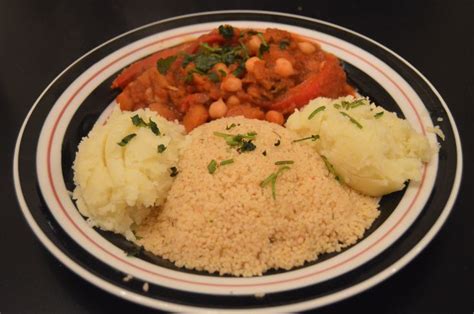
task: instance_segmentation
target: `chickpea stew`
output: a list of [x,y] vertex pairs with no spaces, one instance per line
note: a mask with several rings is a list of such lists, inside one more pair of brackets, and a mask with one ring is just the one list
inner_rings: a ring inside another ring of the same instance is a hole
[[226,24],[194,40],[158,52],[129,66],[114,81],[111,87],[123,89],[116,99],[122,110],[135,110],[147,107],[169,120],[180,120],[188,132],[209,120],[232,116],[241,116],[283,124],[290,113],[308,103],[311,99],[322,96],[332,98],[348,95],[354,95],[354,90],[346,81],[346,76],[337,57],[324,51],[317,43],[307,41],[296,35],[283,30],[269,28],[265,30],[239,29]]

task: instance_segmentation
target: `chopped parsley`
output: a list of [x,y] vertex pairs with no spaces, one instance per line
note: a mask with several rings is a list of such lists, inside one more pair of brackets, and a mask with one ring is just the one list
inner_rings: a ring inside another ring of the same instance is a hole
[[160,135],[160,131],[157,125],[154,121],[151,120],[151,117],[149,120],[148,126],[152,132],[156,135]]
[[266,41],[262,33],[258,32],[257,35],[261,40],[262,44],[261,42],[258,53],[258,57],[261,59],[263,58],[263,54],[268,51],[269,51],[270,47]]
[[170,177],[175,177],[177,176],[179,172],[175,166],[169,168],[170,173]]
[[319,139],[321,137],[318,135],[313,135],[306,137],[295,140],[292,141],[292,143],[300,142],[303,141],[308,140],[315,141]]
[[318,113],[325,110],[326,108],[325,106],[321,106],[319,107],[312,112],[311,113],[308,117],[308,120],[310,120]]
[[213,82],[216,83],[220,82],[220,78],[218,74],[215,72],[211,72],[207,74],[208,78]]
[[119,146],[123,147],[127,145],[130,141],[132,139],[136,136],[136,133],[132,133],[128,135],[123,138],[122,139],[121,141],[117,143]]
[[211,160],[207,167],[209,173],[212,174],[217,170],[217,164],[216,160],[212,159],[214,160]]
[[353,109],[362,105],[365,105],[366,104],[364,100],[363,99],[359,99],[359,100],[354,101],[350,103],[350,109]]
[[292,160],[283,160],[275,162],[275,165],[283,165],[294,164],[294,161]]
[[226,77],[227,75],[227,74],[224,70],[220,69],[217,71],[220,73],[221,77]]
[[252,140],[247,141],[243,140],[242,143],[241,147],[237,149],[239,153],[245,152],[249,152],[254,150],[256,149],[256,145],[252,143]]
[[214,174],[218,167],[228,165],[234,163],[234,159],[230,159],[224,160],[219,163],[215,160],[211,160],[207,167],[208,171],[210,174]]
[[162,153],[168,148],[163,144],[159,144],[157,148],[158,153]]
[[237,77],[239,77],[243,74],[245,70],[245,66],[243,62],[240,62],[238,66],[233,72],[232,74]]
[[337,173],[334,167],[324,155],[321,155],[322,158],[326,166],[326,167],[330,173],[332,173],[337,181],[341,182],[341,178]]
[[229,130],[237,126],[235,123],[233,123],[231,124],[226,126],[226,130]]
[[360,123],[348,114],[344,112],[340,111],[340,115],[341,114],[346,117],[349,118],[350,122],[351,122],[356,125],[359,129],[362,129],[363,127]]
[[212,133],[216,136],[221,137],[225,140],[228,145],[234,148],[236,148],[239,153],[252,151],[255,150],[256,146],[252,142],[255,138],[257,134],[257,133],[253,132],[249,132],[245,134],[239,134],[235,135],[218,132],[217,132]]
[[382,111],[383,112],[379,112],[374,115],[374,118],[377,119],[381,118],[383,116],[384,112]]
[[226,159],[228,160],[224,160],[220,162],[220,166],[228,165],[234,163],[234,159]]
[[277,178],[281,175],[283,171],[288,170],[291,168],[288,166],[281,166],[277,171],[271,174],[265,179],[260,183],[260,187],[264,188],[265,187],[269,184],[271,184],[272,192],[272,196],[275,201],[276,197],[276,182]]
[[147,125],[145,121],[137,114],[132,117],[131,118],[133,125],[137,126],[138,127],[146,127]]
[[288,40],[284,39],[280,41],[279,46],[280,49],[283,50],[287,49],[287,48],[290,44],[290,42]]
[[148,123],[147,123],[137,114],[132,117],[131,118],[133,125],[137,126],[138,127],[147,127],[156,135],[160,135],[160,131],[156,123],[150,118]]
[[232,26],[230,25],[220,25],[218,28],[219,34],[221,34],[224,38],[228,40],[231,39],[234,35],[234,30]]
[[177,58],[177,56],[175,55],[162,59],[164,58],[160,58],[157,62],[157,68],[160,74],[165,75],[172,64]]

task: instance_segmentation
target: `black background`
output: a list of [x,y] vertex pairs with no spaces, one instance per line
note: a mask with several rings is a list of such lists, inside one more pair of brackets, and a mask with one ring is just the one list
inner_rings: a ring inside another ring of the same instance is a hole
[[262,1],[130,1],[15,1],[0,0],[0,115],[2,122],[0,157],[0,176],[2,181],[0,199],[0,313],[57,313],[148,312],[149,310],[117,298],[87,283],[58,262],[33,235],[22,216],[15,197],[12,180],[12,162],[14,145],[20,126],[32,104],[49,82],[74,60],[101,43],[124,32],[147,23],[181,14],[220,9],[250,9],[271,10],[298,14],[321,19],[355,30],[379,42],[398,53],[423,73],[441,93],[451,110],[457,123],[463,143],[465,165],[460,194],[449,219],[439,234],[419,256],[401,271],[372,289],[342,302],[319,309],[321,313],[371,312],[384,313],[474,313],[474,226],[472,176],[473,143],[470,136],[473,132],[474,81],[474,1],[407,1],[390,3],[383,1]]

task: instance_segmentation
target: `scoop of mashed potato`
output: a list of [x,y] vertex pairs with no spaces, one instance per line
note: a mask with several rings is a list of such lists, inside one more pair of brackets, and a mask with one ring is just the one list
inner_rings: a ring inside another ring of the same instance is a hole
[[435,151],[430,145],[427,138],[416,132],[406,120],[397,117],[395,113],[389,112],[371,103],[366,98],[355,98],[348,96],[334,100],[326,98],[318,98],[312,101],[300,111],[296,111],[288,119],[286,124],[287,128],[294,130],[302,137],[307,137],[313,135],[319,135],[319,139],[302,141],[313,145],[319,154],[325,157],[338,178],[351,187],[365,194],[373,196],[379,196],[403,189],[407,180],[420,181],[423,162],[428,162]]
[[[134,240],[133,228],[141,222],[148,214],[152,207],[162,205],[174,179],[171,175],[171,168],[176,166],[184,141],[184,128],[177,123],[168,121],[154,112],[147,109],[141,109],[133,112],[121,111],[116,107],[105,124],[96,124],[89,134],[81,142],[73,165],[75,188],[73,195],[79,210],[84,216],[88,217],[88,222],[100,228],[122,234],[129,240]],[[156,123],[158,130],[154,128],[150,121]]]

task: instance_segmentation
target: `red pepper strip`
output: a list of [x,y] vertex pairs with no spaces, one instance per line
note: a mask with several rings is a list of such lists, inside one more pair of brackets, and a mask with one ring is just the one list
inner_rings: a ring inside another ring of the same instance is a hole
[[155,66],[158,60],[162,58],[166,58],[179,53],[179,52],[194,53],[199,47],[200,43],[206,43],[211,44],[217,42],[223,42],[224,38],[218,33],[211,32],[211,33],[200,36],[197,40],[186,42],[177,46],[166,49],[155,53],[130,65],[130,66],[124,69],[115,79],[112,84],[112,88],[123,88],[149,68]]
[[353,94],[353,90],[346,82],[346,76],[336,57],[327,53],[325,62],[318,73],[311,74],[308,78],[298,85],[291,89],[283,97],[272,104],[270,109],[278,111],[284,114],[291,113],[293,112],[295,108],[300,108],[308,103],[312,99],[319,97],[326,97],[335,98],[346,95]]

